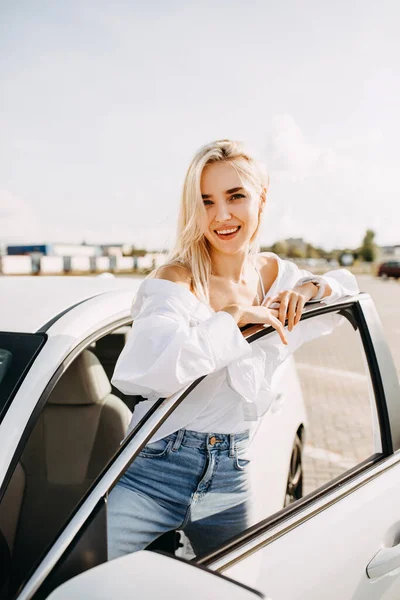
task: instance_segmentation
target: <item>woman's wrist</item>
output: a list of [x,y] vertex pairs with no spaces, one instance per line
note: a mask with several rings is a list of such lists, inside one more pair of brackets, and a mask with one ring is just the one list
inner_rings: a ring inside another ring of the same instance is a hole
[[239,305],[235,304],[230,304],[228,305],[227,305],[222,309],[221,310],[230,314],[234,319],[237,324],[241,319],[243,315],[243,310]]
[[300,279],[297,283],[296,288],[304,287],[306,284],[310,284],[315,285],[316,291],[312,292],[312,295],[309,299],[309,301],[320,301],[326,296],[330,296],[331,290],[329,286],[324,278],[320,276],[311,276]]
[[319,289],[315,284],[311,282],[307,282],[293,289],[295,290],[302,294],[307,300],[305,301],[308,301],[314,298],[319,293]]

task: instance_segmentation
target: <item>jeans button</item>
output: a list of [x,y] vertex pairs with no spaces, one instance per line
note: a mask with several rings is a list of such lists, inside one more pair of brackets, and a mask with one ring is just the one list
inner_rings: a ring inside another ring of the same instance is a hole
[[216,441],[217,441],[215,436],[212,436],[209,440],[210,445],[215,445]]

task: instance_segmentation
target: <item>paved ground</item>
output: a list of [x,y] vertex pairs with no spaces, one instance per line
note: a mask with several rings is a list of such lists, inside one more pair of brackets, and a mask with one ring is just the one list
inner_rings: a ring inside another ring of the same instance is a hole
[[[299,350],[295,355],[309,419],[308,433],[304,450],[304,490],[305,494],[325,483],[370,456],[374,450],[369,381],[358,337],[347,321],[331,335],[310,343]],[[400,317],[398,308],[400,304],[400,283],[392,281],[382,281],[369,276],[360,276],[358,280],[360,289],[370,294],[375,303],[400,377]]]
[[381,319],[386,336],[394,358],[397,370],[400,376],[400,281],[382,281],[379,279],[366,276],[359,276],[358,280],[361,291],[369,293],[374,301]]

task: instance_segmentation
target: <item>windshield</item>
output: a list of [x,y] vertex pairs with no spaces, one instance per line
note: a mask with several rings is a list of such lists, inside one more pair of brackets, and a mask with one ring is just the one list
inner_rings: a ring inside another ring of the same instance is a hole
[[0,332],[0,423],[3,418],[10,405],[15,394],[22,382],[33,362],[45,342],[46,338],[45,334],[24,334],[18,333]]

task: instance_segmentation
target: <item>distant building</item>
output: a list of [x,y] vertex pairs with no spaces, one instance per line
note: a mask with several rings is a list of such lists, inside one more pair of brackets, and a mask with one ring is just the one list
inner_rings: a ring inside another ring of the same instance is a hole
[[36,244],[14,245],[10,245],[6,246],[6,254],[12,256],[30,255],[39,256],[97,256],[101,254],[100,247],[96,245],[76,244],[67,244],[55,243],[53,244]]
[[51,255],[52,251],[52,246],[48,244],[37,244],[31,245],[6,245],[6,255],[14,256],[29,255],[39,253],[46,256]]
[[382,246],[381,245],[380,250],[382,254],[385,258],[395,257],[399,257],[400,255],[400,245],[394,245],[392,246]]
[[288,247],[293,248],[300,251],[300,252],[305,253],[307,248],[307,243],[301,238],[287,238],[285,241],[288,246]]
[[76,244],[62,244],[58,243],[52,245],[53,249],[52,256],[86,257],[97,256],[101,255],[100,248],[98,245]]
[[103,244],[99,246],[100,250],[102,256],[123,256],[124,254],[124,247],[126,247],[126,244]]

